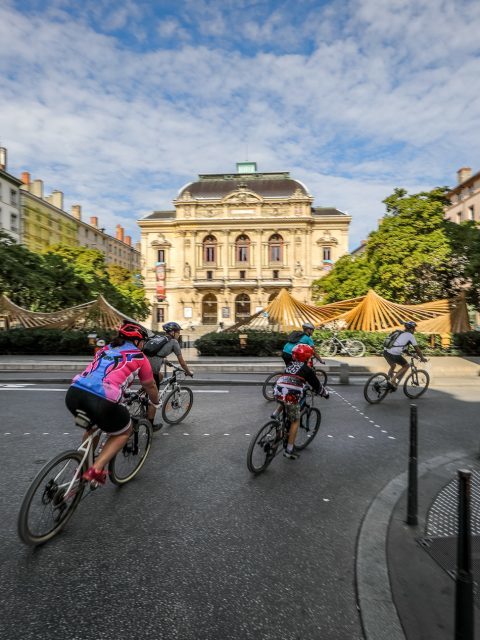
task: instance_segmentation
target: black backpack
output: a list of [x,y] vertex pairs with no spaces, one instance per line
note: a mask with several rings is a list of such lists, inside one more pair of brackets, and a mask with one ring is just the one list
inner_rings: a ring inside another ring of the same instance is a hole
[[385,338],[383,346],[384,346],[384,349],[388,349],[393,347],[395,343],[398,338],[403,332],[402,330],[398,330],[394,331]]
[[143,353],[148,357],[155,357],[165,344],[169,341],[169,337],[165,335],[156,335],[145,343],[143,350]]
[[304,334],[304,332],[302,331],[296,330],[292,332],[291,332],[287,338],[288,343],[298,343]]

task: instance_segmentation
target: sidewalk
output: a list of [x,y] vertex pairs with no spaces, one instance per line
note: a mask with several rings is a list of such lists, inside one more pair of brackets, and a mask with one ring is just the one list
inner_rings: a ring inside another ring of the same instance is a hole
[[[473,576],[476,584],[480,582],[480,560],[477,546],[480,540],[480,462],[478,458],[466,457],[464,452],[452,452],[447,455],[434,458],[418,466],[418,526],[406,525],[407,505],[407,473],[402,474],[390,482],[374,499],[364,519],[358,541],[356,567],[357,589],[364,633],[367,640],[429,640],[454,640],[455,586],[457,515],[457,469],[472,469],[472,485],[471,508]],[[478,592],[474,599],[476,616],[480,601]],[[473,637],[480,638],[480,628]]]

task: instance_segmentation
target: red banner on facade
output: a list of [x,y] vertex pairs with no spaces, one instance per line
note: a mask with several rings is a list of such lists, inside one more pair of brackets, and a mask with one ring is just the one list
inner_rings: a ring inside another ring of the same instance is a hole
[[156,262],[156,293],[157,301],[160,302],[164,301],[166,298],[166,264],[163,262]]

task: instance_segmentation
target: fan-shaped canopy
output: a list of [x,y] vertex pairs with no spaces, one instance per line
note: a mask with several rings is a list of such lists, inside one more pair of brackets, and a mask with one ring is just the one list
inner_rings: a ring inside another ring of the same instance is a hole
[[97,300],[63,310],[51,313],[33,312],[22,308],[13,303],[7,296],[3,295],[0,299],[0,317],[3,317],[6,328],[14,328],[18,327],[29,328],[51,328],[78,329],[101,328],[107,330],[116,330],[124,320],[133,320],[109,304],[105,298],[100,295]]
[[364,296],[321,306],[307,305],[295,299],[286,289],[282,289],[276,298],[264,309],[248,319],[229,328],[228,331],[244,328],[272,328],[285,331],[300,327],[306,320],[319,328],[335,321],[346,329],[368,331],[386,331],[401,327],[406,320],[416,321],[418,332],[442,334],[470,331],[470,327],[464,296],[451,300],[441,300],[415,305],[404,305],[391,302],[378,295],[375,291],[371,290]]

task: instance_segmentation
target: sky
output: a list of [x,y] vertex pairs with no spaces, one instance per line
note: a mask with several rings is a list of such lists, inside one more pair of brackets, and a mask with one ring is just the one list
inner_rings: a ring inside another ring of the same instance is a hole
[[413,193],[444,185],[455,186],[457,169],[466,165],[480,172],[480,2],[476,0],[299,0],[291,1],[217,0],[81,0],[2,0],[0,7],[0,145],[8,148],[8,171],[17,176],[29,170],[32,179],[43,179],[47,194],[56,189],[64,192],[66,210],[81,203],[84,221],[95,215],[110,234],[119,223],[138,241],[140,233],[136,220],[156,210],[170,210],[179,189],[202,173],[234,173],[237,161],[255,161],[259,172],[287,171],[307,186],[316,206],[333,206],[352,215],[349,249],[353,249],[375,229],[385,210],[382,200],[400,186]]

